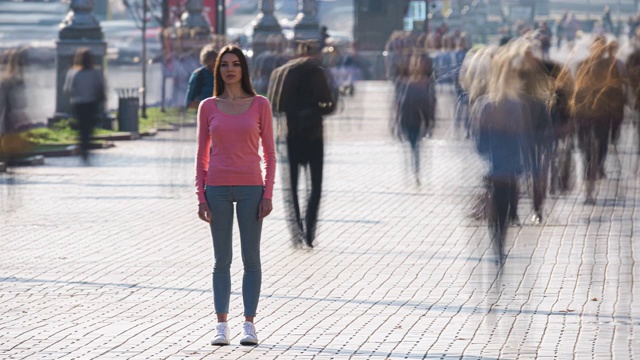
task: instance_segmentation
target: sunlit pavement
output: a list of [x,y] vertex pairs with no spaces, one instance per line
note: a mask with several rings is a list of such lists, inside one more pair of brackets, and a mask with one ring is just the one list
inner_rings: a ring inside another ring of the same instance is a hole
[[10,174],[0,174],[0,358],[90,358],[329,359],[364,358],[565,359],[627,359],[640,357],[640,289],[636,281],[640,251],[639,185],[636,179],[635,128],[626,123],[619,149],[619,164],[612,155],[607,166],[608,178],[599,184],[596,207],[583,205],[580,180],[570,195],[547,198],[542,226],[531,224],[531,201],[525,193],[519,207],[523,226],[510,228],[506,249],[508,257],[499,277],[484,226],[468,217],[471,200],[479,185],[485,165],[451,123],[452,99],[448,88],[439,89],[439,121],[432,139],[424,141],[421,186],[408,175],[404,147],[388,135],[392,87],[383,81],[359,84],[354,98],[345,99],[341,113],[327,120],[326,166],[320,226],[315,250],[293,248],[283,213],[283,184],[279,176],[274,197],[274,212],[265,223],[262,242],[263,282],[256,327],[261,344],[256,347],[239,346],[242,318],[241,280],[242,268],[236,231],[230,320],[232,344],[223,348],[209,345],[215,324],[211,288],[212,246],[207,226],[197,218],[197,200],[193,190],[195,130],[191,128],[139,141],[118,143],[116,148],[95,153],[88,168],[75,158],[47,159],[46,166],[10,169]]

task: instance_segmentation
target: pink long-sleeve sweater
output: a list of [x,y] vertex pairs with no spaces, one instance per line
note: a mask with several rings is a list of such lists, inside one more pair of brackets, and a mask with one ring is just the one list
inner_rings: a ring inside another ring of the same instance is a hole
[[[241,114],[235,115],[226,114],[217,107],[215,98],[208,98],[201,102],[198,111],[198,131],[196,165],[196,193],[200,203],[206,203],[205,186],[264,185],[264,191],[263,198],[272,199],[276,164],[272,119],[271,106],[265,97],[257,95],[247,110]],[[261,157],[259,153],[259,145],[261,139],[265,169],[264,179],[260,166]]]

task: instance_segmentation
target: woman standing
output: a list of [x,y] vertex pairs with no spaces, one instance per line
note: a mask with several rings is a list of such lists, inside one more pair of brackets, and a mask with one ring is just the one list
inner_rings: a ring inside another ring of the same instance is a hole
[[78,123],[81,147],[81,155],[84,161],[88,162],[88,154],[91,137],[94,129],[97,124],[99,110],[106,97],[105,98],[104,80],[102,74],[99,70],[94,69],[93,56],[88,48],[79,48],[75,55],[72,68],[67,72],[66,79],[63,90],[69,96],[72,109]]
[[[247,61],[240,48],[229,44],[221,50],[217,58],[214,69],[215,80],[213,97],[202,100],[198,110],[198,132],[196,168],[196,186],[199,203],[199,218],[210,224],[214,250],[213,289],[215,310],[218,323],[211,345],[229,345],[229,331],[227,323],[231,289],[230,267],[232,259],[232,235],[234,203],[239,226],[244,273],[242,288],[245,320],[241,345],[256,345],[258,341],[254,325],[261,284],[260,242],[262,221],[272,210],[272,195],[274,183],[276,162],[272,123],[271,106],[266,98],[256,95],[251,85]],[[259,145],[261,141],[266,174],[263,179],[260,164]]]

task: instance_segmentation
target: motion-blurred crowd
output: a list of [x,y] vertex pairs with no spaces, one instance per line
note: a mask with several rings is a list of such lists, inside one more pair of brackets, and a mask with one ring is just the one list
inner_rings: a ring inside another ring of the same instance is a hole
[[497,252],[501,254],[507,225],[520,223],[517,211],[520,183],[526,183],[532,195],[534,224],[543,221],[543,205],[547,192],[563,193],[572,188],[575,165],[571,154],[575,143],[584,160],[585,204],[596,204],[596,182],[607,176],[605,164],[610,148],[617,159],[617,145],[625,113],[632,114],[640,110],[640,44],[634,35],[622,49],[611,31],[586,35],[572,31],[563,30],[568,52],[552,61],[549,55],[550,38],[546,27],[523,30],[517,37],[502,37],[497,44],[471,48],[465,35],[459,32],[437,31],[430,35],[398,33],[392,35],[387,45],[388,56],[387,73],[396,86],[396,110],[392,123],[393,132],[407,142],[411,150],[414,178],[419,185],[419,145],[422,138],[430,136],[435,121],[436,89],[437,83],[452,82],[457,98],[453,119],[474,142],[476,149],[488,162],[489,170],[484,178],[485,188],[477,198],[474,216],[488,219]]

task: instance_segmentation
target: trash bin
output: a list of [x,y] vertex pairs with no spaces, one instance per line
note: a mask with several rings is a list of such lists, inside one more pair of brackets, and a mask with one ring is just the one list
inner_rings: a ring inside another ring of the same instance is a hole
[[138,133],[139,131],[139,93],[137,88],[117,88],[116,91],[119,97],[118,102],[118,115],[117,113],[118,130],[127,132]]

